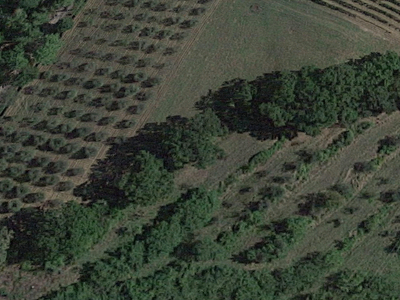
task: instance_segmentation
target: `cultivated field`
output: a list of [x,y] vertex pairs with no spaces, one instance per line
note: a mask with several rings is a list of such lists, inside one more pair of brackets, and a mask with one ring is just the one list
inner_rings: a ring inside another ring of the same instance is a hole
[[[310,2],[299,0],[294,1],[286,0],[270,1],[266,0],[254,1],[234,1],[219,1],[218,7],[210,17],[181,65],[172,69],[174,74],[169,80],[156,112],[149,119],[153,121],[161,121],[167,116],[173,114],[187,115],[194,113],[193,104],[210,91],[219,88],[223,82],[238,77],[248,79],[252,79],[262,74],[278,70],[294,70],[308,64],[322,67],[346,61],[376,51],[396,50],[399,46],[400,38],[395,34],[390,34],[360,19],[351,18]],[[254,9],[255,4],[258,8]]]

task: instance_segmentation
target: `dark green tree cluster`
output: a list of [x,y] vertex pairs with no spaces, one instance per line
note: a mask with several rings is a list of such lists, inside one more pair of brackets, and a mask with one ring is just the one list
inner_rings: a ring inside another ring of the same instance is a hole
[[[208,191],[203,188],[198,188],[190,190],[180,198],[171,210],[171,216],[164,216],[165,219],[158,222],[146,230],[143,236],[139,236],[134,244],[129,244],[117,250],[118,256],[126,258],[130,257],[133,253],[138,254],[138,249],[143,249],[140,260],[144,263],[150,263],[159,258],[167,256],[173,253],[175,248],[195,230],[203,228],[211,219],[213,213],[220,207],[220,202],[218,195],[215,191]],[[127,265],[137,263],[134,261],[126,261]]]
[[[87,300],[92,299],[94,294],[99,299],[114,299],[118,300],[127,299],[147,300],[152,299],[188,299],[201,300],[205,299],[216,300],[234,299],[243,300],[253,299],[261,300],[294,299],[290,297],[311,287],[320,276],[339,261],[336,251],[325,253],[314,253],[295,262],[292,266],[282,269],[278,269],[272,272],[266,268],[250,271],[235,267],[229,264],[215,264],[211,266],[204,264],[189,264],[182,261],[174,261],[149,275],[138,277],[134,280],[126,278],[117,282],[114,278],[114,284],[90,280],[86,277],[80,282],[48,295],[43,299],[50,300],[76,299]],[[120,264],[120,272],[127,271],[126,264]],[[106,267],[97,270],[104,276]],[[111,279],[110,273],[108,273],[107,280]]]
[[[139,271],[145,266],[167,258],[173,254],[176,247],[185,240],[190,238],[190,236],[194,231],[202,228],[210,221],[213,214],[220,206],[220,202],[218,195],[215,191],[208,191],[203,188],[196,188],[189,191],[181,196],[178,201],[170,206],[161,209],[153,224],[144,229],[142,233],[135,236],[114,251],[109,253],[109,257],[96,262],[87,264],[83,272],[84,289],[88,292],[87,296],[89,296],[93,288],[102,292],[98,297],[109,297],[108,291],[112,293],[112,299],[120,299],[117,290],[115,290],[115,280],[125,281],[130,277],[132,272]],[[80,290],[79,285],[76,285],[71,292],[73,294],[77,293],[82,297],[85,292]],[[74,290],[76,286],[79,290]],[[78,299],[85,299],[87,298],[75,298]]]
[[213,111],[206,109],[203,113],[197,114],[192,118],[188,120],[184,119],[177,122],[172,122],[164,128],[162,135],[162,144],[163,152],[168,156],[167,161],[168,167],[172,169],[178,169],[189,163],[193,163],[198,167],[203,168],[214,163],[216,159],[223,157],[223,151],[215,145],[215,138],[226,134],[227,130],[221,123],[219,119]]
[[319,291],[314,294],[310,294],[307,299],[320,299],[322,300],[335,299],[397,299],[400,294],[400,286],[397,279],[393,276],[389,275],[380,275],[346,269],[333,274],[327,278],[326,283]]
[[27,209],[23,209],[12,217],[9,221],[8,227],[14,231],[14,239],[11,241],[9,262],[31,261],[35,265],[49,269],[55,268],[71,262],[75,259],[86,253],[108,230],[110,217],[108,208],[105,206],[97,205],[90,207],[83,206],[73,201],[64,204],[61,209],[42,211]]
[[0,84],[12,84],[15,86],[22,86],[39,76],[36,64],[50,64],[54,62],[58,51],[62,45],[60,38],[60,34],[72,27],[72,19],[68,17],[60,20],[54,24],[49,23],[51,14],[52,16],[58,9],[74,4],[74,14],[83,6],[84,0],[52,0],[48,1],[28,0],[17,1],[0,0],[0,13],[2,17],[0,19],[0,67],[1,65],[0,80]]
[[162,199],[169,199],[174,192],[173,174],[167,171],[164,167],[163,161],[146,151],[141,151],[134,159],[128,171],[121,176],[119,180],[117,180],[116,184],[119,189],[123,190],[129,202],[146,206],[151,205]]
[[323,69],[308,66],[302,68],[298,71],[282,71],[266,74],[251,82],[239,79],[228,82],[218,91],[214,95],[210,94],[198,105],[202,107],[212,107],[218,115],[232,130],[241,131],[270,131],[268,132],[302,131],[311,135],[318,134],[322,128],[328,127],[336,123],[350,124],[362,117],[376,115],[383,112],[390,113],[398,109],[400,103],[399,99],[400,73],[400,58],[394,51],[385,54],[373,53],[363,58]]
[[286,255],[287,251],[297,243],[305,234],[308,227],[312,221],[310,218],[297,216],[284,219],[283,221],[272,224],[272,232],[263,239],[264,240],[253,247],[241,253],[238,260],[245,263],[257,262],[255,263],[269,262],[275,259]]

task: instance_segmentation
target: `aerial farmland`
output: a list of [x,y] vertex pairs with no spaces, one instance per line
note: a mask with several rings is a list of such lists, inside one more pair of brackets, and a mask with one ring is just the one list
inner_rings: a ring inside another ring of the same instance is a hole
[[0,1],[0,220],[0,299],[86,300],[231,299],[399,299],[400,260],[400,185],[397,176],[400,165],[400,1],[350,0],[46,0]]

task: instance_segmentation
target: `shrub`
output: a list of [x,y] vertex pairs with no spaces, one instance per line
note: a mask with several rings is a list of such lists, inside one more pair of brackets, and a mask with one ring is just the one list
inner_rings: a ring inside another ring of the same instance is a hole
[[84,173],[84,169],[80,167],[78,168],[74,168],[68,169],[65,173],[65,175],[71,177],[81,175]]
[[106,139],[108,134],[104,132],[93,132],[84,138],[85,141],[90,142],[98,142],[102,141]]
[[372,172],[376,170],[377,168],[377,166],[371,161],[367,161],[369,162],[358,162],[354,164],[354,170],[357,172]]
[[42,187],[54,185],[58,183],[59,181],[59,177],[55,175],[46,175],[39,178],[39,179],[34,181],[33,183],[34,185]]
[[116,30],[120,28],[123,25],[117,24],[104,24],[106,25],[102,25],[101,28],[103,30],[106,32],[111,32]]
[[41,72],[39,76],[39,79],[49,79],[52,75],[52,71],[43,71],[45,72]]
[[171,40],[178,41],[183,40],[187,35],[187,33],[185,32],[179,32],[177,33],[176,33],[170,36],[172,37],[168,38]]
[[156,30],[156,28],[152,27],[145,27],[141,29],[139,33],[139,37],[148,36],[149,36],[153,35]]
[[40,120],[38,116],[33,116],[29,117],[25,117],[20,121],[19,125],[20,129],[21,127],[32,126],[36,125]]
[[96,45],[102,45],[107,42],[107,40],[103,38],[99,38],[101,39],[97,39],[95,42]]
[[123,40],[120,39],[116,40],[110,43],[109,46],[114,47],[119,47],[126,46],[128,44],[127,40]]
[[58,160],[60,161],[51,162],[46,168],[46,173],[50,174],[54,174],[63,172],[67,170],[68,166],[69,165],[67,161],[63,160]]
[[0,128],[0,135],[6,137],[8,137],[12,135],[15,131],[15,127],[12,125],[5,124],[7,125],[2,125]]
[[126,143],[127,139],[127,137],[125,136],[115,136],[117,137],[112,137],[107,140],[107,144],[112,145],[120,145]]
[[69,123],[65,123],[67,124],[61,124],[54,128],[49,131],[53,134],[63,134],[71,132],[75,127],[71,124]]
[[355,131],[357,134],[361,134],[362,133],[366,130],[372,127],[373,125],[373,123],[371,122],[363,121],[356,125],[356,127]]
[[97,124],[100,126],[110,125],[114,123],[115,123],[115,122],[117,118],[114,116],[110,116],[108,117],[104,117],[99,120]]
[[30,133],[29,132],[21,131],[17,131],[15,132],[14,132],[11,138],[13,143],[22,143],[26,142],[29,138],[30,137]]
[[152,37],[155,39],[161,40],[171,36],[172,35],[172,31],[170,30],[161,30],[157,32],[156,32],[154,36]]
[[37,135],[33,134],[34,135],[30,135],[29,139],[27,141],[22,144],[25,146],[39,146],[43,144],[47,141],[46,137],[44,135],[36,134]]
[[169,17],[164,19],[159,22],[165,26],[170,26],[175,25],[182,21],[182,18],[180,17]]
[[20,199],[14,199],[7,202],[7,208],[8,212],[13,213],[15,213],[21,210],[23,203]]
[[79,65],[76,69],[77,72],[86,72],[93,71],[94,67],[95,69],[95,65],[92,61],[91,63],[86,63]]
[[41,169],[39,168],[35,168],[28,170],[25,174],[28,180],[32,182],[38,179],[39,177],[42,173]]
[[94,74],[96,76],[105,76],[109,74],[110,74],[111,70],[111,68],[99,68],[101,69],[97,69]]
[[203,14],[205,12],[205,8],[201,7],[199,8],[194,8],[189,11],[189,16],[197,16]]
[[179,28],[184,29],[188,29],[193,27],[197,22],[197,20],[193,20],[194,19],[190,20],[186,20],[180,23]]
[[126,26],[121,29],[121,33],[122,33],[126,34],[135,32],[139,30],[140,28],[140,26],[136,25],[129,25],[127,26]]
[[51,88],[49,87],[47,88],[45,88],[40,91],[38,95],[41,97],[44,97],[55,96],[58,91],[58,88],[54,87]]
[[87,113],[85,114],[80,117],[80,121],[85,122],[95,122],[99,121],[99,120],[101,117],[102,116],[98,113]]
[[67,118],[76,118],[74,117],[78,118],[84,114],[83,110],[72,110],[70,111],[69,111],[63,114]]
[[167,171],[164,167],[162,160],[158,159],[151,154],[145,151],[141,151],[138,155],[135,156],[135,160],[132,168],[130,168],[130,172],[125,173],[117,183],[117,187],[123,191],[129,200],[138,204],[146,205],[150,205],[161,199],[167,198],[171,196],[174,190],[173,179],[173,175]]
[[152,98],[153,94],[151,91],[147,91],[145,92],[140,92],[135,96],[136,100],[141,101],[146,101]]
[[351,198],[354,192],[354,190],[351,184],[347,183],[337,183],[330,189],[337,192],[341,195],[347,199]]
[[139,87],[134,85],[130,85],[129,87],[123,87],[118,90],[114,95],[117,98],[123,98],[131,95],[135,95],[139,90],[140,89]]
[[60,209],[64,203],[62,200],[58,199],[52,199],[47,201],[46,202],[46,203],[49,208],[56,209]]
[[92,95],[89,93],[85,94],[81,94],[75,97],[73,101],[76,103],[82,104],[86,104],[90,102],[92,98]]
[[127,101],[125,100],[121,100],[122,99],[118,100],[114,100],[110,102],[108,102],[105,106],[106,110],[109,111],[114,111],[122,109],[126,107],[127,105]]
[[83,84],[83,86],[84,88],[89,89],[98,88],[102,86],[103,84],[103,82],[99,80],[95,79],[87,81]]
[[109,84],[105,85],[100,88],[100,93],[109,93],[114,92],[120,88],[120,85],[117,83],[113,84]]
[[56,187],[55,186],[55,190],[60,191],[68,191],[74,188],[74,183],[70,181],[65,181],[58,183]]
[[150,78],[149,78],[141,83],[141,87],[144,88],[150,88],[155,86],[159,84],[162,81],[158,78],[156,77],[152,77]]
[[146,44],[147,44],[147,42],[142,40],[138,40],[140,41],[134,41],[130,43],[129,44],[127,48],[127,49],[137,51],[142,50],[144,49]]
[[24,149],[20,151],[15,155],[14,160],[17,162],[27,162],[31,161],[36,153],[36,150],[34,149]]
[[88,23],[86,22],[79,22],[76,26],[79,28],[83,28],[88,26]]
[[6,170],[9,164],[6,160],[7,159],[1,158],[0,161],[0,172],[2,172]]
[[102,107],[106,105],[107,101],[109,101],[111,97],[110,96],[107,96],[103,97],[99,97],[92,100],[88,103],[86,104],[90,107],[95,107],[97,108]]
[[26,169],[25,165],[19,164],[15,165],[13,165],[8,168],[7,171],[8,176],[12,178],[16,178],[23,174],[25,174],[24,173]]
[[83,78],[76,77],[72,77],[74,78],[71,78],[65,81],[64,84],[66,86],[78,86],[82,84],[83,82]]
[[31,191],[27,185],[17,185],[19,186],[15,186],[10,192],[12,198],[21,198],[23,197]]
[[27,195],[23,198],[23,202],[28,203],[36,203],[43,202],[45,200],[45,196],[43,192],[39,192],[37,193],[31,193]]
[[106,62],[114,61],[116,59],[116,55],[112,53],[108,53],[104,55],[100,58],[101,61]]
[[400,137],[398,136],[387,136],[383,139],[382,139],[379,141],[378,154],[388,155],[396,150],[398,146],[400,141]]
[[261,190],[259,194],[265,200],[270,200],[271,202],[275,202],[283,197],[285,193],[285,189],[280,186],[276,185],[270,185],[272,186],[267,186],[262,189]]
[[48,115],[53,116],[58,115],[62,113],[64,109],[63,107],[53,107],[48,110]]
[[29,167],[42,167],[42,168],[47,166],[50,162],[51,161],[49,157],[45,156],[39,156],[41,157],[36,157],[29,163]]
[[0,182],[0,192],[4,192],[2,193],[8,192],[12,190],[14,186],[14,182],[10,179],[7,178],[1,181]]
[[174,55],[172,54],[176,53],[176,49],[172,47],[168,47],[163,51],[163,55],[165,56]]
[[119,64],[126,65],[135,63],[135,57],[133,56],[124,56],[122,57],[117,61]]
[[53,138],[49,139],[49,140],[47,144],[48,148],[53,151],[57,151],[62,147],[66,145],[66,140],[64,138],[60,137],[61,138]]
[[75,159],[83,159],[93,157],[97,154],[98,150],[96,148],[92,147],[82,147],[79,151],[75,152],[70,158]]
[[78,143],[69,143],[59,149],[59,153],[64,154],[69,154],[74,152],[78,150],[80,146],[79,145]]
[[144,50],[143,48],[144,53],[149,54],[151,54],[155,52],[160,49],[160,45],[152,44],[150,45],[148,45]]
[[143,59],[139,59],[136,64],[137,69],[138,68],[142,68],[146,67],[150,65],[152,61],[150,58],[145,58]]
[[87,135],[93,131],[93,129],[89,127],[79,127],[81,128],[76,128],[71,132],[67,134],[67,138],[74,139],[72,138],[77,138],[86,136]]
[[136,125],[136,121],[134,120],[123,120],[119,122],[118,122],[116,126],[116,128],[121,129],[127,128],[131,128],[135,126]]
[[47,119],[45,128],[48,132],[49,131],[53,129],[58,126],[61,122],[60,118],[53,118],[48,120]]
[[69,75],[67,74],[54,74],[56,75],[52,75],[49,80],[51,82],[59,82],[69,79]]
[[75,90],[71,90],[67,91],[63,91],[57,94],[54,98],[59,100],[63,100],[72,99],[77,96],[77,91]]

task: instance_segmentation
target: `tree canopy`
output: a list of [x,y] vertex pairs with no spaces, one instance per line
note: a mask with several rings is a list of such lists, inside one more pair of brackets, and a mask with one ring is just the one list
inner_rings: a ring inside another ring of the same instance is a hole
[[134,159],[128,172],[122,175],[120,179],[117,182],[117,187],[122,190],[123,190],[128,200],[135,204],[146,205],[150,205],[162,199],[170,197],[174,191],[173,175],[164,168],[163,161],[146,151],[141,151]]
[[400,80],[400,58],[396,52],[387,52],[386,54],[374,53],[359,59],[321,69],[310,66],[304,67],[297,71],[281,71],[265,74],[252,81],[237,79],[228,82],[215,93],[210,94],[197,104],[201,107],[211,107],[231,130],[243,132],[248,131],[270,133],[293,131],[302,131],[311,135],[316,135],[323,129],[336,123],[345,124],[351,124],[360,118],[379,114],[383,112],[390,113],[400,108],[399,94]]

